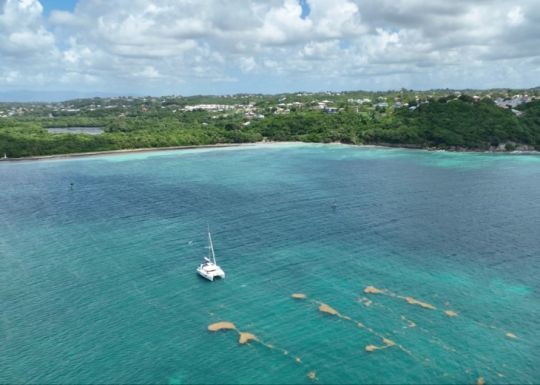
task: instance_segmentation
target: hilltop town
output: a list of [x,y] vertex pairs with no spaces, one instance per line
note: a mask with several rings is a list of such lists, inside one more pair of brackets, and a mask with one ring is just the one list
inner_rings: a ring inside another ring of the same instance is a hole
[[483,99],[492,100],[498,107],[511,109],[517,114],[521,113],[515,108],[520,105],[540,98],[540,88],[525,90],[468,90],[464,91],[442,90],[418,91],[401,89],[401,91],[375,92],[352,91],[346,92],[322,92],[318,93],[302,92],[272,95],[254,94],[245,94],[214,96],[190,96],[134,97],[130,96],[120,97],[78,99],[52,103],[42,103],[0,102],[0,118],[25,117],[53,118],[57,117],[85,115],[90,116],[115,115],[121,118],[133,113],[142,114],[157,110],[175,113],[202,111],[213,113],[241,114],[246,119],[262,119],[269,114],[286,114],[300,110],[310,110],[334,113],[346,110],[352,110],[358,113],[363,113],[376,110],[383,112],[390,110],[405,108],[413,110],[419,105],[429,103],[443,98],[449,101],[465,95],[475,101]]

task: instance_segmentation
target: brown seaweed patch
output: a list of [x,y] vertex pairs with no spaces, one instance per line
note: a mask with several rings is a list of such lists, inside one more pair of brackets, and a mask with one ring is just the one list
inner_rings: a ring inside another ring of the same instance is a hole
[[236,327],[234,323],[226,321],[222,321],[208,325],[208,331],[216,332],[220,330],[234,330],[239,336],[238,344],[243,345],[249,343],[250,341],[254,341],[259,344],[271,350],[274,350],[280,352],[285,356],[287,356],[295,360],[295,362],[299,364],[303,364],[300,357],[295,357],[291,355],[287,350],[283,349],[272,344],[268,344],[258,338],[255,334],[248,332],[242,332]]
[[413,297],[407,296],[409,297],[405,297],[405,299],[409,304],[414,305],[420,306],[424,308],[433,309],[431,310],[436,310],[436,307],[428,303],[423,302],[415,299]]
[[476,385],[485,385],[485,379],[483,377],[479,377],[476,382]]
[[407,321],[407,326],[408,328],[412,328],[416,327],[416,323],[406,318],[405,316],[401,315],[401,320],[405,321],[406,323]]
[[334,309],[328,305],[323,303],[321,303],[319,307],[319,311],[333,315],[339,315],[339,313]]
[[300,293],[294,293],[290,296],[295,299],[305,299],[307,298],[306,294]]
[[433,337],[429,339],[429,343],[430,342],[441,347],[446,350],[455,353],[457,353],[457,350],[450,346],[446,344],[435,336],[431,336]]
[[254,340],[271,350],[276,350],[282,352],[284,355],[288,355],[289,353],[287,350],[277,347],[271,344],[268,344],[255,337]]
[[391,340],[386,338],[382,338],[382,340],[384,344],[384,346],[368,345],[365,347],[365,351],[368,352],[372,352],[376,350],[380,350],[393,346],[397,345],[396,344],[395,342]]
[[244,344],[252,340],[258,340],[256,336],[254,334],[247,332],[239,332],[239,342],[240,344]]
[[362,297],[358,299],[358,302],[362,303],[364,306],[369,307],[372,303],[373,302],[366,297]]
[[208,326],[208,330],[213,332],[221,330],[231,330],[236,329],[236,327],[233,322],[224,321],[223,321],[211,324]]
[[517,339],[518,338],[514,333],[508,332],[506,333],[506,337],[513,339]]
[[[383,339],[384,337],[371,328],[356,320],[355,320],[347,315],[342,314],[330,306],[322,302],[315,300],[310,301],[319,305],[318,311],[329,314],[350,322],[354,323],[357,327],[366,329],[369,333]],[[387,340],[392,342],[381,347],[374,347],[377,349],[384,349],[394,345],[407,354],[412,355],[410,351],[406,349],[400,344],[398,344],[390,340]],[[384,294],[387,295],[394,295],[385,291]],[[366,351],[372,351],[371,348],[366,348]]]
[[449,317],[454,317],[458,316],[458,313],[454,311],[450,310],[445,310],[444,313]]
[[315,371],[311,371],[307,373],[307,377],[311,380],[317,380],[316,372]]
[[364,293],[369,294],[380,294],[384,292],[382,290],[377,288],[373,286],[368,286],[364,289]]
[[365,347],[365,351],[368,352],[372,352],[380,348],[374,345],[368,345]]

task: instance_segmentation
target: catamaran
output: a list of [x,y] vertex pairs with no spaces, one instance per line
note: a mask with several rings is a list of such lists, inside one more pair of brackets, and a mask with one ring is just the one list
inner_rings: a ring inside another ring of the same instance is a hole
[[225,278],[225,274],[223,270],[218,266],[216,262],[212,239],[209,228],[208,230],[208,237],[209,245],[208,247],[209,251],[209,255],[204,257],[204,262],[200,264],[200,265],[197,269],[197,273],[203,277],[211,281],[218,277],[221,278]]

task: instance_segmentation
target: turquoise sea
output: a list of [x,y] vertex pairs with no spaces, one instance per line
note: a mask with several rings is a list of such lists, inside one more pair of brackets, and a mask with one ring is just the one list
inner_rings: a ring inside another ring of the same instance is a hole
[[[231,148],[152,152],[55,160],[0,162],[0,383],[66,383],[275,384],[295,383],[474,384],[540,383],[540,156],[472,153],[455,153],[329,145],[289,144]],[[227,274],[227,279],[210,283],[197,276],[194,270],[206,252],[206,224],[211,227],[217,259]],[[208,331],[208,325],[221,321],[233,322],[238,330]],[[238,332],[252,332],[258,339],[240,345]],[[318,310],[323,303],[340,313],[330,314]],[[363,293],[367,285],[380,289],[380,294]],[[291,299],[293,292],[307,295],[305,299]],[[380,349],[365,351],[370,344]]]

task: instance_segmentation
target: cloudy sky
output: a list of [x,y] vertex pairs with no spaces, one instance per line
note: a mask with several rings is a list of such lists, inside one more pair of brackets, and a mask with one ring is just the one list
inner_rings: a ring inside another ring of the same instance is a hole
[[0,0],[0,93],[14,95],[24,90],[66,96],[76,93],[145,95],[255,92],[274,93],[286,91],[345,90],[359,89],[378,90],[406,88],[422,89],[447,88],[531,87],[540,85],[540,4],[537,0],[192,0]]

